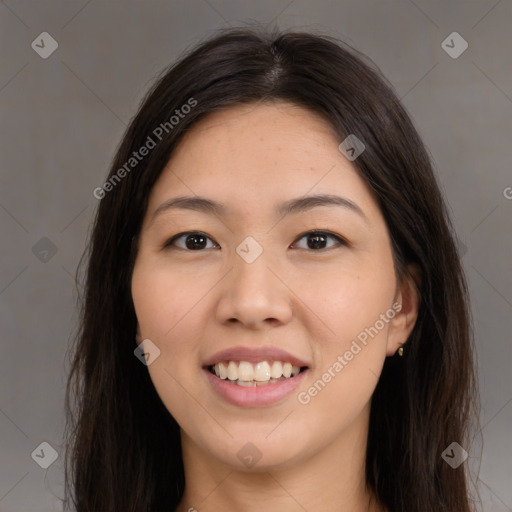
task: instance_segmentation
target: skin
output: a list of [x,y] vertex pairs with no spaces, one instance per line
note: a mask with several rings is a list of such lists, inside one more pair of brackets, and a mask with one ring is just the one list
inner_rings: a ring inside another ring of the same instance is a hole
[[[282,102],[237,106],[211,114],[196,124],[179,144],[152,191],[143,225],[132,280],[132,295],[138,322],[137,340],[150,339],[162,352],[147,368],[160,398],[180,425],[187,489],[177,512],[230,510],[331,511],[383,511],[365,487],[364,465],[371,398],[386,357],[393,355],[409,336],[417,316],[418,296],[410,281],[398,282],[394,269],[389,232],[374,197],[349,160],[337,149],[341,141],[326,121],[306,109]],[[205,360],[220,350],[235,346],[277,346],[308,362],[308,374],[297,390],[276,404],[263,407],[240,407],[227,403],[212,389],[201,368]],[[374,326],[378,318],[398,302],[403,308],[365,345],[308,404],[299,403],[297,393],[307,391],[367,327]],[[290,199],[321,193],[339,195],[357,204],[365,216],[340,206],[323,206],[281,218],[275,215],[275,205]],[[222,202],[230,209],[225,217],[184,209],[173,209],[152,218],[159,204],[178,195],[203,196]],[[186,249],[187,234],[165,249],[165,242],[180,232],[198,230],[208,235],[207,245],[200,249]],[[263,253],[250,265],[234,250],[249,235],[263,247]],[[320,248],[310,248],[304,231],[327,230],[348,240],[348,245],[329,237]],[[254,443],[262,457],[251,469],[243,466],[236,453],[248,442]]]

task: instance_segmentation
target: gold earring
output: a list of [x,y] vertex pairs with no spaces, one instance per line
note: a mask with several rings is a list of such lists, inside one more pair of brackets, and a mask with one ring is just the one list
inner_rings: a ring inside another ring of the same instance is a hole
[[398,350],[398,354],[401,358],[403,355],[403,346],[401,346]]

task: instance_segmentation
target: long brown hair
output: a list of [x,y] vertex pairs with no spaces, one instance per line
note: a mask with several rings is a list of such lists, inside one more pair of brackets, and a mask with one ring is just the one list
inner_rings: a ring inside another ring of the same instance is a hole
[[[372,399],[366,462],[366,484],[389,512],[470,512],[467,464],[452,469],[440,455],[454,440],[468,450],[468,434],[476,419],[476,394],[467,289],[450,219],[426,150],[409,117],[390,86],[373,63],[342,42],[324,35],[239,28],[226,30],[205,41],[164,72],[146,96],[119,145],[105,186],[94,195],[101,197],[89,244],[76,274],[79,282],[82,265],[87,264],[80,325],[76,335],[66,395],[67,441],[65,507],[73,507],[77,512],[174,510],[183,495],[185,483],[178,425],[158,397],[145,366],[134,356],[136,320],[130,285],[138,238],[152,188],[184,133],[208,113],[240,103],[284,100],[321,114],[338,133],[340,142],[352,133],[365,143],[365,151],[352,163],[375,195],[388,226],[399,277],[405,275],[408,263],[415,263],[421,271],[419,316],[402,358],[388,357]],[[146,156],[127,166],[134,153],[150,141],[155,143]]]

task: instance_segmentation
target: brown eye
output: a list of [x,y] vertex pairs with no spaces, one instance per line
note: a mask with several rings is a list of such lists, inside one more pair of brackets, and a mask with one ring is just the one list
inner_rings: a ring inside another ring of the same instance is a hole
[[307,239],[307,247],[298,247],[303,248],[311,249],[317,251],[333,247],[333,245],[326,247],[327,240],[330,239],[335,240],[338,244],[343,245],[347,245],[345,240],[339,236],[329,232],[323,231],[311,231],[300,236],[298,240],[305,238]]
[[[202,232],[187,232],[185,233],[181,233],[173,237],[164,244],[164,248],[174,245],[181,249],[192,251],[196,251],[204,249],[210,247],[206,247],[208,240],[212,239]],[[176,244],[176,240],[184,239],[184,246]],[[214,245],[218,247],[215,243]]]
[[[213,247],[207,247],[208,240],[212,240],[207,234],[200,232],[186,232],[175,235],[164,244],[163,248],[174,246],[180,249],[191,251],[199,251],[204,249],[220,247],[213,242]],[[334,247],[336,244],[327,245],[329,239],[333,240],[339,244],[346,246],[347,242],[340,236],[326,231],[310,231],[300,236],[297,240],[307,239],[307,247],[298,247],[302,249],[310,249],[316,252]],[[176,243],[179,240],[184,240],[180,244]]]

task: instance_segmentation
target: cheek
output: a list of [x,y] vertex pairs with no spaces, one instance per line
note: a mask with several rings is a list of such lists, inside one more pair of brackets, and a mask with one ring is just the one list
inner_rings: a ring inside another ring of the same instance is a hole
[[318,310],[322,317],[322,321],[330,327],[328,337],[319,336],[315,339],[316,365],[310,379],[298,391],[299,410],[303,411],[301,419],[309,430],[321,430],[326,437],[335,436],[354,422],[368,405],[377,384],[385,360],[389,322],[394,312],[391,308],[394,288],[378,281],[347,278],[344,282],[343,293],[331,283],[332,288],[321,298],[322,308]]
[[325,343],[324,350],[330,345],[329,353],[334,349],[341,350],[361,333],[379,321],[378,329],[383,335],[387,333],[388,323],[383,324],[379,319],[391,308],[395,292],[396,282],[391,259],[388,265],[377,264],[370,261],[337,269],[333,268],[321,274],[311,275],[296,286],[300,293],[300,298],[315,315],[309,316],[325,327],[326,338],[321,337],[319,341],[323,339],[330,341]]
[[[200,300],[208,288],[194,286],[194,278],[183,273],[171,272],[167,269],[154,264],[142,261],[135,264],[132,279],[132,297],[142,339],[148,338],[160,349],[160,354],[147,368],[156,391],[168,410],[179,423],[190,416],[191,400],[186,390],[188,377],[196,369],[199,347],[197,340],[201,339],[199,315],[202,304]],[[196,415],[201,411],[194,411]]]
[[[315,314],[317,330],[327,334],[314,337],[314,347],[317,365],[309,382],[301,390],[300,403],[317,410],[320,417],[332,416],[336,423],[350,421],[358,414],[371,397],[377,383],[385,359],[389,324],[395,313],[392,307],[395,290],[395,278],[391,255],[388,262],[384,257],[379,263],[369,261],[340,270],[330,272],[322,276],[317,276],[308,286],[305,282],[301,288],[301,297]],[[343,404],[342,411],[336,405]]]
[[145,263],[135,265],[132,280],[132,297],[137,318],[142,336],[158,339],[162,342],[166,343],[170,340],[175,338],[182,326],[190,323],[190,319],[208,288],[208,283],[181,272],[171,272],[166,268]]
[[203,339],[205,307],[205,294],[212,285],[184,272],[169,272],[168,268],[159,266],[158,264],[142,262],[134,267],[132,282],[132,297],[142,339],[148,338],[160,349],[160,356],[147,368],[157,392],[173,415],[177,403],[187,403],[187,398],[180,383],[186,382],[199,366],[201,340]]

